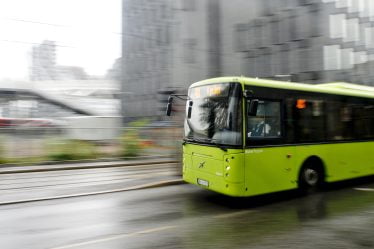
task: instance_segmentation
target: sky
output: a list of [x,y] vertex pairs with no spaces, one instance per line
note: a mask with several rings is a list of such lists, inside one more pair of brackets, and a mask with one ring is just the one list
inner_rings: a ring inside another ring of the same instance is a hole
[[57,45],[57,65],[83,67],[89,75],[104,75],[113,64],[115,59],[121,57],[121,0],[0,0],[0,79],[28,80],[32,47],[44,40],[54,40]]

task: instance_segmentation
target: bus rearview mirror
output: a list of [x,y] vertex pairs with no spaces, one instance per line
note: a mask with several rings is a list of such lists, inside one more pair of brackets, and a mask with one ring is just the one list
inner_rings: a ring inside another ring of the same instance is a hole
[[247,111],[248,116],[255,116],[257,115],[257,111],[259,100],[257,99],[253,99],[249,102],[248,106]]
[[172,106],[173,101],[173,97],[171,96],[169,96],[166,110],[166,114],[167,116],[171,116]]
[[189,101],[189,105],[188,109],[187,118],[190,119],[191,117],[192,111],[193,101]]

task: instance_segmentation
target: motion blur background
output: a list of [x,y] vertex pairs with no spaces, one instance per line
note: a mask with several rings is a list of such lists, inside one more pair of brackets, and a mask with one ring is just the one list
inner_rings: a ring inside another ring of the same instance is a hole
[[276,79],[314,84],[324,82],[342,81],[374,86],[374,70],[370,70],[374,63],[374,1],[370,0],[155,0],[63,0],[13,0],[0,3],[0,120],[0,162],[37,162],[49,160],[64,160],[148,156],[177,156],[182,133],[181,128],[184,111],[184,103],[180,102],[175,106],[174,117],[163,116],[169,93],[185,94],[190,83],[208,78],[232,75]]

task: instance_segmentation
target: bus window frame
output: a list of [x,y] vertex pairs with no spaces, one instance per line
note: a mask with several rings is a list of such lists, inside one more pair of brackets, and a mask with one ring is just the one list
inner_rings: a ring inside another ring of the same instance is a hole
[[[332,144],[343,143],[362,142],[373,141],[374,138],[359,138],[355,133],[352,139],[346,139],[336,140],[328,139],[326,135],[323,140],[305,141],[300,141],[298,134],[289,130],[290,129],[296,129],[293,111],[288,109],[287,104],[287,99],[293,99],[294,102],[299,98],[309,99],[307,98],[323,100],[325,102],[324,107],[325,114],[327,113],[326,104],[329,101],[343,101],[353,104],[367,104],[371,105],[374,101],[370,98],[347,95],[343,95],[299,90],[287,89],[268,87],[249,85],[245,85],[243,89],[251,92],[251,97],[243,97],[246,104],[248,99],[270,100],[282,101],[281,117],[283,136],[281,139],[262,138],[258,139],[253,138],[249,139],[247,137],[247,105],[244,103],[243,114],[245,118],[243,126],[245,130],[243,131],[244,147],[246,148],[267,147],[290,146],[315,145],[316,144]],[[327,122],[325,118],[325,128],[326,130]]]
[[[285,102],[283,98],[269,98],[258,96],[252,96],[249,98],[245,98],[245,125],[244,123],[245,129],[244,135],[245,137],[245,148],[249,148],[263,146],[274,146],[281,145],[285,143],[286,134],[285,123]],[[260,101],[278,102],[279,103],[280,111],[280,127],[281,135],[276,137],[248,137],[248,119],[254,117],[246,115],[248,110],[248,105],[247,103],[253,99],[257,99]]]

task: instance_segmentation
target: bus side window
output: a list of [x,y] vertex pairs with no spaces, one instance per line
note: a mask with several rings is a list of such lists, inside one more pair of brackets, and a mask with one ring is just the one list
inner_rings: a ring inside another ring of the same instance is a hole
[[317,142],[325,140],[325,112],[324,107],[325,103],[322,99],[301,98],[296,100],[294,106],[294,114],[295,134],[297,142]]
[[348,103],[343,100],[331,100],[327,102],[326,110],[329,115],[326,116],[327,130],[327,140],[339,140],[352,139],[354,135],[353,122],[354,122],[353,115],[353,105]]
[[257,114],[256,116],[249,116],[247,124],[247,137],[258,138],[276,138],[281,136],[280,108],[281,106],[279,101],[274,101],[260,100],[258,105]]
[[374,102],[373,104],[367,103],[360,103],[353,106],[353,117],[354,115],[353,124],[353,130],[355,134],[355,138],[358,139],[370,139],[374,138]]

